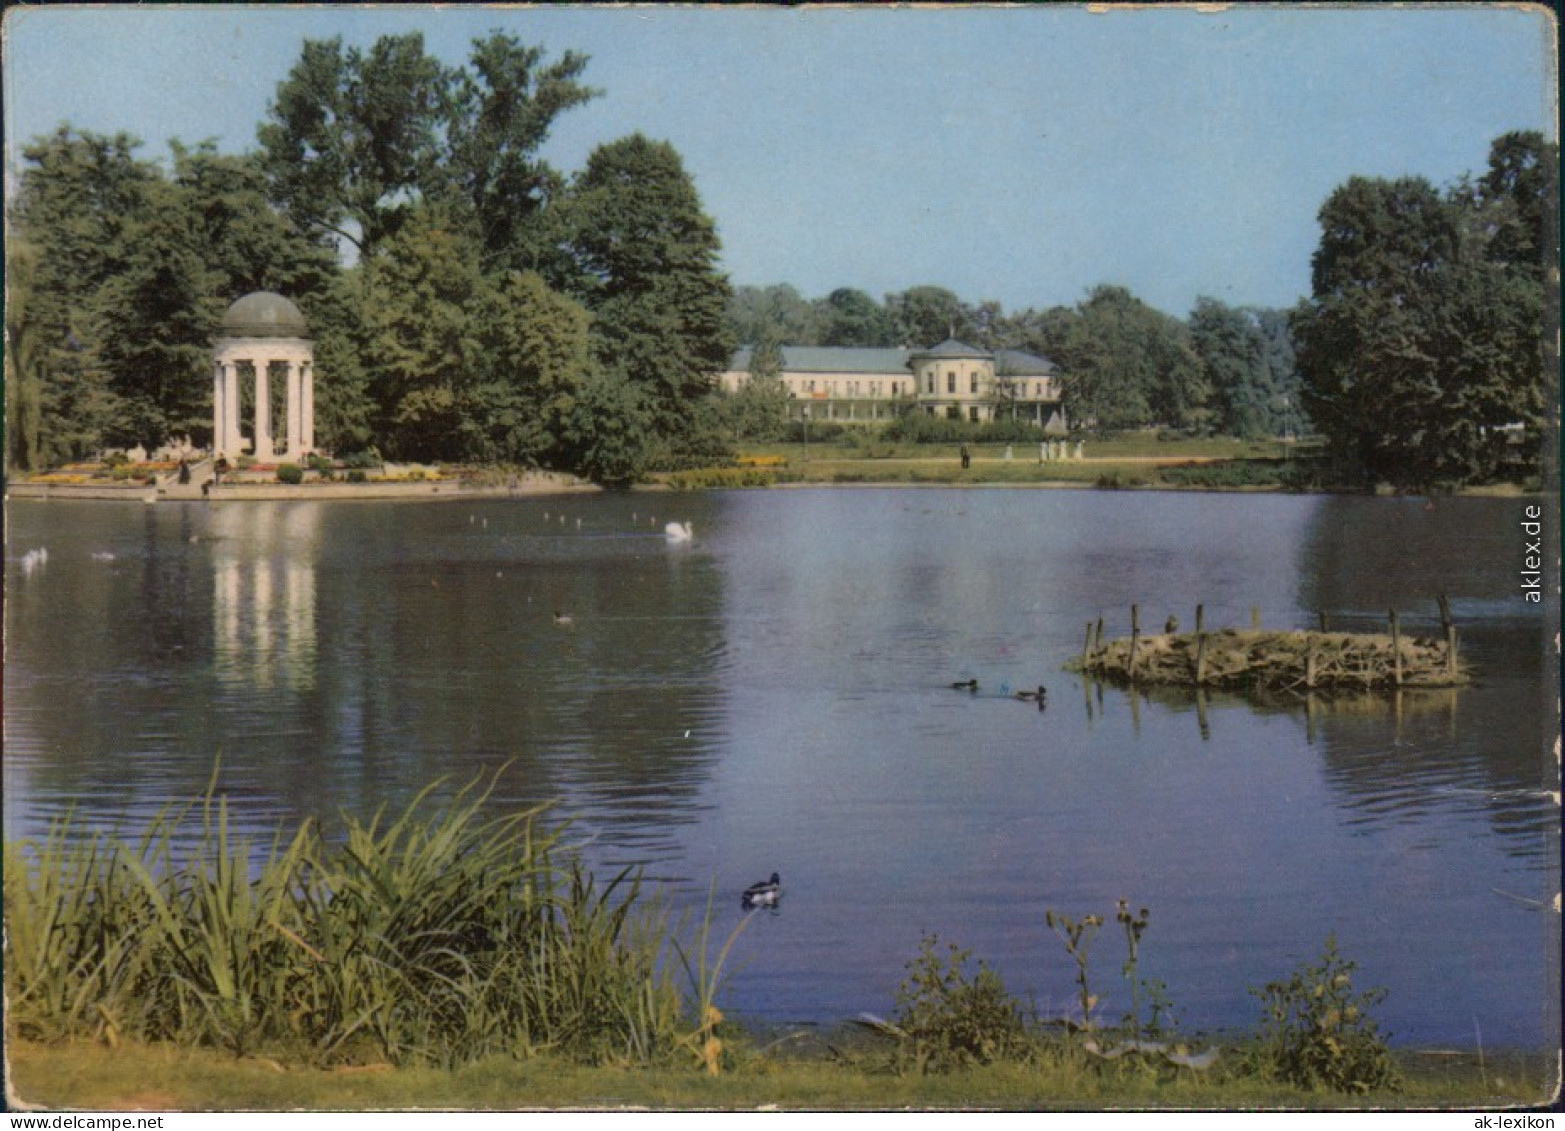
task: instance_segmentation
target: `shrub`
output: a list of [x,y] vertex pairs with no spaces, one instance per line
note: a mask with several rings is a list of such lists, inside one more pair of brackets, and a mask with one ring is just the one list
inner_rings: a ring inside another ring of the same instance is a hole
[[943,1072],[1025,1056],[1030,1048],[1020,1004],[1006,991],[999,974],[981,962],[976,975],[970,981],[964,968],[971,953],[950,943],[942,957],[937,936],[925,935],[919,955],[907,964],[908,975],[897,991],[896,1023],[910,1040],[917,1067],[923,1072]]
[[304,474],[303,470],[300,466],[291,463],[284,463],[279,465],[276,472],[277,480],[282,484],[297,485],[303,482]]
[[353,469],[347,471],[346,478],[348,483],[363,483],[367,482],[367,475],[365,471],[361,469]]
[[1314,964],[1304,963],[1286,980],[1249,991],[1263,1001],[1264,1010],[1258,1055],[1263,1073],[1305,1089],[1327,1088],[1334,1091],[1358,1093],[1399,1088],[1398,1074],[1387,1045],[1369,1011],[1383,1000],[1388,991],[1378,987],[1356,995],[1351,980],[1357,964],[1340,956],[1334,934],[1328,934],[1321,958]]
[[349,453],[341,457],[340,462],[344,468],[349,469],[368,470],[381,468],[383,462],[379,453],[374,448],[358,452]]

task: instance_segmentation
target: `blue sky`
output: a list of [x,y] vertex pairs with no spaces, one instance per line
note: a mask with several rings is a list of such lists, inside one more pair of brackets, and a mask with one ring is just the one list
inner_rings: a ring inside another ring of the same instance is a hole
[[365,47],[381,34],[423,31],[427,49],[452,64],[465,60],[472,39],[498,28],[558,54],[572,48],[592,56],[585,78],[605,95],[561,118],[546,153],[563,171],[579,170],[594,145],[637,131],[671,141],[682,154],[724,242],[724,266],[736,284],[791,283],[810,298],[850,285],[877,296],[923,283],[946,286],[968,300],[998,299],[1008,310],[1076,303],[1097,283],[1120,283],[1163,310],[1183,316],[1201,294],[1236,304],[1288,306],[1307,291],[1319,204],[1350,175],[1423,175],[1439,185],[1484,166],[1490,139],[1515,128],[1557,133],[1554,27],[1545,8],[1477,6],[1106,10],[1069,6],[914,8],[672,8],[280,7],[213,5],[194,7],[47,7],[6,12],[4,83],[8,184],[26,140],[68,122],[79,129],[138,135],[149,158],[165,155],[167,139],[214,140],[227,152],[253,148],[256,127],[305,39],[334,36]]

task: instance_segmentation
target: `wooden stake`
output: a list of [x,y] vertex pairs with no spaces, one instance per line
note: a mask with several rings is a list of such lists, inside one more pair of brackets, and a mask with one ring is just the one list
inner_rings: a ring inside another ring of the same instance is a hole
[[1086,622],[1084,642],[1082,656],[1082,665],[1084,670],[1088,667],[1089,661],[1092,654],[1093,630],[1093,622]]
[[1135,672],[1136,655],[1139,637],[1139,607],[1133,603],[1131,610],[1131,623],[1132,627],[1127,665],[1127,674],[1133,681]]
[[1447,676],[1454,682],[1458,675],[1458,663],[1457,630],[1454,624],[1447,624],[1446,630]]
[[1327,615],[1324,610],[1320,610],[1318,614],[1319,631],[1323,634],[1328,631],[1328,626]]
[[1397,613],[1394,607],[1389,612],[1389,624],[1392,641],[1394,668],[1394,686],[1400,687],[1402,683],[1402,670],[1399,622]]
[[1196,608],[1195,621],[1195,631],[1198,636],[1204,631],[1204,604],[1198,604]]
[[1206,676],[1206,656],[1207,636],[1203,632],[1197,635],[1197,644],[1195,666],[1195,678],[1198,686],[1204,684]]
[[1317,663],[1316,645],[1312,641],[1307,652],[1306,661],[1305,684],[1307,689],[1313,689],[1316,681]]

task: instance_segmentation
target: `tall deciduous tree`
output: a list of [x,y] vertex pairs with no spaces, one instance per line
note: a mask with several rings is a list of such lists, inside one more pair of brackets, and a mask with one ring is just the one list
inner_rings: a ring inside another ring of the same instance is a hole
[[410,459],[431,460],[459,458],[463,448],[466,414],[479,353],[474,315],[483,284],[472,246],[438,209],[422,209],[363,265],[364,360],[379,413],[376,433],[384,438],[387,454]]
[[594,358],[606,381],[622,380],[636,390],[636,396],[601,396],[604,405],[632,404],[646,413],[672,459],[697,458],[711,439],[700,430],[701,407],[731,357],[732,343],[724,319],[729,293],[727,278],[717,269],[719,243],[713,223],[702,211],[698,194],[673,146],[637,135],[598,147],[572,186],[569,219],[578,293],[593,313],[592,336]]
[[301,57],[281,84],[258,135],[272,194],[304,226],[334,233],[369,255],[423,204],[443,204],[453,222],[469,228],[487,270],[535,266],[546,249],[541,217],[546,204],[559,190],[562,178],[537,156],[557,116],[597,93],[576,81],[588,60],[576,52],[546,63],[543,51],[498,32],[474,42],[470,67],[448,68],[426,52],[421,33],[380,37],[368,51],[343,47],[341,40],[306,41]]
[[279,86],[267,120],[258,128],[262,159],[276,198],[302,226],[330,231],[368,253],[396,232],[410,210],[437,179],[451,83],[445,67],[425,52],[421,33],[381,37],[367,52],[354,48],[344,50],[340,39],[306,41],[300,58]]
[[1208,390],[1185,328],[1179,321],[1146,305],[1123,287],[1105,285],[1095,288],[1070,319],[1052,325],[1051,334],[1059,339],[1050,352],[1062,367],[1062,395],[1068,414],[1075,423],[1106,429],[1133,428],[1157,423],[1177,428],[1199,428],[1206,422]]
[[543,48],[525,46],[512,36],[496,33],[474,43],[470,68],[454,74],[445,163],[456,194],[469,209],[486,271],[548,267],[543,212],[564,188],[561,176],[537,156],[558,115],[595,97],[598,92],[577,81],[589,62],[585,55],[569,51],[557,61],[546,62]]
[[476,458],[536,465],[555,455],[558,442],[589,372],[589,314],[580,304],[551,289],[536,272],[511,272],[487,291],[478,304],[479,384],[475,389],[467,427],[472,437],[467,450]]
[[1419,489],[1442,489],[1495,477],[1509,464],[1537,467],[1545,407],[1545,271],[1536,252],[1557,237],[1556,202],[1543,200],[1537,185],[1558,160],[1549,146],[1527,156],[1525,140],[1510,134],[1495,145],[1489,171],[1476,193],[1463,185],[1445,197],[1420,178],[1387,181],[1355,177],[1332,193],[1321,210],[1322,239],[1313,261],[1312,296],[1293,319],[1308,410],[1347,475]]
[[819,343],[824,346],[851,347],[892,347],[898,345],[896,327],[885,309],[868,294],[853,288],[840,288],[831,292],[820,304],[819,318],[821,325]]

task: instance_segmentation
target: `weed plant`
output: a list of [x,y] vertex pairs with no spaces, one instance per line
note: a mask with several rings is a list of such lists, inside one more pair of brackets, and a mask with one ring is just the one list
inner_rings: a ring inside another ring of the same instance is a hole
[[1033,1049],[1022,1007],[1006,990],[998,973],[982,963],[970,979],[965,968],[971,953],[949,943],[943,954],[937,936],[925,935],[919,955],[907,964],[908,973],[897,993],[896,1023],[905,1035],[905,1049],[919,1073],[949,1072],[1002,1061],[1024,1059]]
[[1342,957],[1334,934],[1328,934],[1321,959],[1301,965],[1287,980],[1271,982],[1250,992],[1261,999],[1264,1009],[1260,1039],[1253,1053],[1256,1069],[1276,1080],[1309,1090],[1322,1088],[1348,1093],[1397,1090],[1400,1082],[1395,1062],[1369,1011],[1387,995],[1382,987],[1355,994],[1351,979],[1357,964]]

